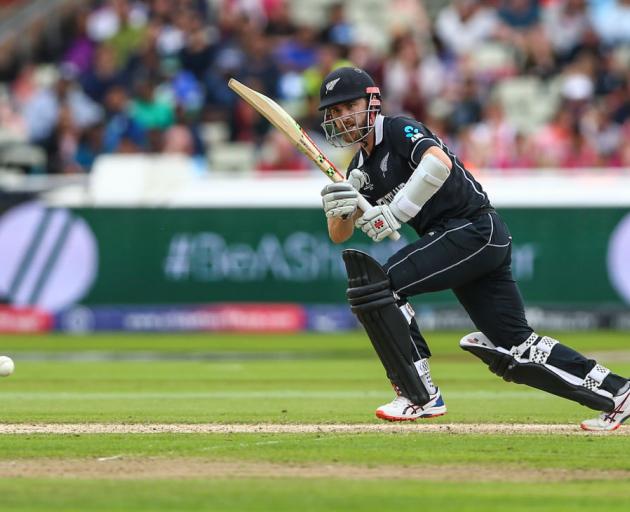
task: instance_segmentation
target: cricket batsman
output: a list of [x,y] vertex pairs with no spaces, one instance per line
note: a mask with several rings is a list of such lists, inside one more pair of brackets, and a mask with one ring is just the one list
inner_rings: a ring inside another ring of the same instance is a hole
[[[390,117],[382,115],[380,90],[369,75],[360,68],[344,67],[331,72],[321,84],[319,109],[323,112],[323,127],[327,140],[335,146],[356,146],[357,151],[348,168],[345,182],[327,184],[321,192],[330,238],[337,244],[351,238],[355,225],[378,243],[407,223],[415,230],[419,238],[392,255],[383,266],[367,254],[351,249],[342,251],[348,277],[347,297],[352,310],[365,329],[397,395],[393,401],[377,408],[376,417],[391,421],[405,421],[444,415],[447,409],[439,389],[432,379],[428,362],[431,352],[414,318],[414,313],[407,301],[409,297],[450,288],[479,330],[462,337],[459,346],[482,360],[492,372],[505,380],[528,385],[565,398],[602,412],[598,417],[581,422],[583,430],[614,431],[630,416],[630,382],[553,338],[535,333],[525,317],[523,301],[511,271],[511,236],[507,226],[492,205],[486,193],[453,152],[421,122],[402,116]],[[373,205],[364,213],[356,208],[360,193]]]

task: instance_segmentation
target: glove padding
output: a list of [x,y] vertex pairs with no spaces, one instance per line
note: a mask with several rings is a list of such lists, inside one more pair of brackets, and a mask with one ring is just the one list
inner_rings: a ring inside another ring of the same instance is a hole
[[400,230],[401,224],[387,205],[378,205],[370,208],[359,218],[355,221],[355,226],[360,229],[376,242],[380,242],[394,232]]
[[352,184],[346,181],[327,184],[321,191],[323,206],[326,217],[339,217],[345,219],[352,215],[356,211],[359,198],[359,194]]
[[350,171],[348,175],[347,180],[359,192],[369,181],[368,175],[359,169],[355,168]]

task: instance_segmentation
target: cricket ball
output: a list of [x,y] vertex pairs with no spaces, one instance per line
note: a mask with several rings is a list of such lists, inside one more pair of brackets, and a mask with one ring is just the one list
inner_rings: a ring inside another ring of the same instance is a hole
[[0,356],[0,377],[5,377],[9,376],[14,372],[15,366],[14,362],[10,357],[6,356]]

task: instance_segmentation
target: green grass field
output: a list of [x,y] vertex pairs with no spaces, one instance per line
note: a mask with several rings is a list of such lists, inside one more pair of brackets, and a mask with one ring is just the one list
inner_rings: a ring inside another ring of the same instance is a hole
[[[462,333],[430,333],[433,377],[442,389],[449,411],[446,416],[391,429],[373,416],[375,407],[393,398],[380,365],[362,333],[323,335],[119,335],[4,337],[0,340],[0,354],[14,357],[17,373],[0,381],[0,450],[0,510],[77,511],[214,510],[218,511],[409,510],[438,506],[440,511],[495,510],[589,511],[600,507],[630,508],[630,424],[609,435],[586,434],[566,427],[594,414],[588,409],[538,391],[499,380],[479,360],[457,348]],[[549,333],[583,352],[593,354],[618,373],[630,375],[630,333]],[[497,424],[551,424],[565,427],[539,433],[515,430],[498,432],[482,428]],[[469,424],[466,431],[423,428],[443,424]],[[84,433],[96,424],[113,433]],[[37,433],[6,433],[35,425]],[[261,431],[243,433],[250,425],[265,425]],[[85,424],[63,434],[59,433],[68,424]],[[352,425],[352,431],[335,430],[338,424]],[[192,433],[211,425],[214,433]],[[126,433],[133,426],[143,433]]]

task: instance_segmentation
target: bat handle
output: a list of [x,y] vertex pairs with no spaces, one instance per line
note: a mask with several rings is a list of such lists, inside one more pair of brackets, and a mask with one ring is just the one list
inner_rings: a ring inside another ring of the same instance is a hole
[[[358,207],[364,212],[372,206],[363,196],[359,195]],[[397,231],[393,231],[388,237],[390,240],[395,241],[399,239],[400,239],[400,233]]]

